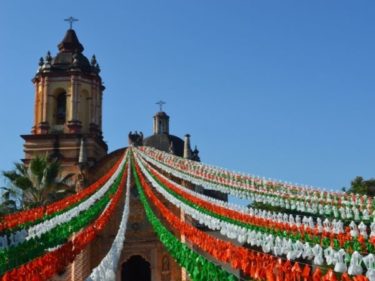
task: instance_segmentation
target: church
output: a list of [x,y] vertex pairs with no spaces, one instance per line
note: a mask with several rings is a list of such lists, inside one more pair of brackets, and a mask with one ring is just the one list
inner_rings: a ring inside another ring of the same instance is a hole
[[[69,173],[74,173],[74,183],[78,192],[102,176],[122,155],[125,148],[110,152],[104,138],[102,129],[103,117],[102,111],[104,86],[100,74],[100,68],[95,55],[89,59],[83,54],[84,48],[80,42],[75,31],[71,27],[58,45],[58,50],[56,56],[48,52],[44,58],[40,58],[38,70],[32,81],[35,87],[34,122],[30,133],[21,136],[24,140],[24,163],[27,165],[33,157],[39,155],[43,156],[47,155],[52,159],[58,159],[62,168],[62,176]],[[130,211],[124,248],[116,276],[116,280],[139,281],[178,281],[187,280],[187,276],[183,269],[176,264],[159,241],[147,220],[135,188],[131,190]],[[200,161],[198,148],[192,150],[190,144],[190,135],[186,134],[183,139],[170,134],[169,121],[170,117],[162,109],[163,102],[159,102],[160,109],[153,117],[153,134],[144,138],[143,133],[129,132],[129,146],[150,146],[191,160]],[[116,233],[120,218],[121,210],[117,210],[117,216],[111,219],[111,223],[92,245],[83,251],[66,270],[55,276],[52,280],[84,280],[98,264],[109,249]]]
[[[26,168],[37,155],[60,161],[62,177],[73,174],[70,184],[76,190],[75,194],[58,201],[7,215],[0,219],[0,268],[1,280],[24,281],[32,280],[75,281],[114,280],[118,281],[269,280],[316,280],[375,281],[375,244],[374,199],[365,195],[332,192],[248,175],[201,163],[198,148],[192,149],[190,135],[186,134],[183,138],[173,135],[170,126],[170,117],[163,109],[164,101],[157,102],[159,109],[153,116],[150,135],[137,131],[128,133],[128,146],[109,152],[103,133],[103,94],[105,90],[96,56],[87,58],[76,33],[70,25],[55,54],[49,53],[39,61],[39,67],[32,81],[35,87],[34,119],[30,133],[22,135],[24,142],[24,161]],[[245,206],[228,202],[228,194],[238,198],[244,198],[255,204]],[[57,189],[50,194],[59,194]]]

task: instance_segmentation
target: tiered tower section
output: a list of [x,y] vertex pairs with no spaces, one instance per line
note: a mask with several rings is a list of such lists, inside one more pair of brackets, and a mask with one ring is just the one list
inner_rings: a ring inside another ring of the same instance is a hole
[[102,99],[104,87],[100,75],[100,69],[94,55],[90,62],[83,54],[84,49],[73,29],[68,29],[62,41],[58,46],[58,53],[53,57],[49,51],[45,57],[40,59],[38,71],[32,81],[35,86],[34,124],[30,135],[21,135],[25,141],[24,147],[26,164],[37,155],[47,155],[53,158],[58,158],[64,167],[77,166],[79,161],[80,145],[84,138],[85,150],[87,157],[87,164],[92,165],[107,154],[107,144],[103,141],[102,130]]

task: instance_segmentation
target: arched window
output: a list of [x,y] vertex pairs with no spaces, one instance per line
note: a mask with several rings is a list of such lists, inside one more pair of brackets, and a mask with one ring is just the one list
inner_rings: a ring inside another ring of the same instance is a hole
[[120,280],[127,281],[151,281],[151,267],[149,262],[148,262],[142,257],[138,255],[135,255],[130,258],[127,262],[122,265],[122,279]]
[[90,122],[89,117],[90,119],[90,104],[89,93],[87,90],[83,90],[82,92],[81,90],[79,97],[78,119],[81,123],[83,132],[84,131],[88,131]]
[[62,125],[65,123],[66,119],[66,92],[64,91],[57,96],[56,101],[56,124],[58,125]]
[[161,120],[159,120],[159,134],[162,134],[164,131],[163,124]]

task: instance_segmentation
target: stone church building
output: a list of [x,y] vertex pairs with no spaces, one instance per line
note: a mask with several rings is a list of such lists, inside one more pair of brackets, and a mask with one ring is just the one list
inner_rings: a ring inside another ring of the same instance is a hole
[[[26,164],[37,155],[47,155],[60,161],[63,174],[74,173],[76,189],[80,190],[100,177],[122,156],[125,148],[108,153],[108,147],[103,137],[102,126],[102,110],[104,86],[100,74],[100,68],[94,55],[90,60],[83,54],[84,48],[73,29],[69,29],[58,46],[57,55],[52,55],[49,51],[45,57],[40,59],[38,71],[32,81],[35,87],[34,121],[30,134],[23,135],[25,156],[23,160]],[[186,274],[173,260],[158,240],[146,218],[135,188],[131,189],[130,213],[124,248],[120,261],[117,274],[117,280],[138,281],[179,281],[186,280]],[[169,116],[161,110],[153,117],[153,135],[144,138],[142,133],[129,133],[129,144],[151,146],[179,156],[199,161],[198,149],[190,149],[190,136],[186,135],[183,139],[170,134],[169,123]],[[52,280],[83,280],[100,261],[109,249],[116,234],[123,205],[105,230],[96,240],[93,244],[77,257],[73,264],[64,271],[55,276]]]

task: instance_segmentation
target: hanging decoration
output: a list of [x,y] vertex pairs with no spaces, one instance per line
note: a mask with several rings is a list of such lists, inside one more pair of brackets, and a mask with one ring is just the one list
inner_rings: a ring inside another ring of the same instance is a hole
[[225,169],[178,157],[151,147],[141,147],[140,150],[152,158],[169,166],[173,166],[176,170],[184,171],[192,175],[199,177],[204,177],[210,181],[220,183],[220,184],[242,188],[250,188],[255,187],[284,194],[290,197],[303,199],[307,197],[311,197],[311,200],[320,201],[334,202],[345,205],[353,205],[364,206],[364,204],[372,205],[373,199],[365,195],[346,194],[346,193],[333,191],[329,192],[321,188],[316,188],[278,181],[276,180],[261,178],[258,176],[246,175],[242,173],[229,171]]
[[[200,211],[204,210],[213,216],[228,220],[241,227],[245,227],[250,231],[255,229],[260,230],[267,234],[272,234],[284,237],[286,233],[294,240],[303,240],[308,243],[321,244],[325,247],[332,245],[337,248],[342,247],[367,252],[374,252],[374,245],[367,240],[367,228],[364,224],[360,224],[358,228],[353,221],[350,228],[345,229],[342,222],[334,220],[332,223],[328,220],[324,220],[323,225],[319,217],[315,226],[311,217],[309,218],[304,217],[302,221],[300,217],[284,213],[273,213],[264,211],[259,212],[255,209],[238,206],[195,192],[176,183],[161,174],[146,163],[149,169],[153,174],[171,193],[175,193],[190,202],[198,206]],[[374,233],[374,223],[372,223],[372,230],[370,236],[373,237]]]
[[121,164],[123,164],[126,155],[116,162],[114,166],[103,176],[91,185],[80,192],[65,198],[46,206],[43,206],[15,213],[4,216],[0,222],[0,232],[5,230],[8,232],[12,229],[17,227],[20,228],[24,228],[28,226],[24,224],[41,221],[39,220],[48,219],[52,215],[59,212],[67,209],[83,200],[89,196],[94,193],[110,179],[116,171],[118,171]]
[[[330,246],[324,246],[328,247],[323,251],[320,244],[311,245],[308,241],[304,244],[294,238],[282,236],[283,233],[276,237],[272,232],[265,232],[259,231],[259,227],[248,229],[240,225],[232,223],[224,218],[214,215],[219,212],[206,212],[202,209],[177,196],[175,197],[170,193],[154,179],[144,167],[142,162],[137,158],[137,163],[142,173],[153,186],[160,193],[170,202],[184,211],[186,214],[190,215],[200,223],[208,227],[212,230],[219,230],[221,234],[235,240],[241,244],[247,243],[254,247],[260,247],[264,253],[271,253],[275,256],[286,256],[288,260],[293,260],[300,259],[309,260],[317,265],[322,265],[325,259],[327,265],[334,265],[335,272],[342,273],[348,271],[344,259],[344,258],[352,263],[356,258],[355,254],[350,260],[350,255],[342,249],[336,251]],[[371,267],[366,267],[371,271]],[[368,257],[373,256],[370,253]]]
[[[28,227],[26,226],[20,230],[6,234],[0,236],[0,250],[5,248],[12,247],[16,246],[26,240],[29,240],[35,237],[39,237],[43,234],[54,228],[58,225],[68,221],[75,217],[80,213],[86,210],[96,202],[110,187],[118,176],[122,169],[125,164],[126,154],[121,160],[120,164],[115,171],[111,176],[95,193],[90,195],[77,204],[70,204],[69,208],[65,209],[62,211],[54,213],[55,214],[45,216],[44,218],[37,223],[33,225],[30,223]],[[88,189],[84,189],[81,193],[90,194],[85,191]],[[69,202],[69,200],[62,199],[66,201],[64,202]],[[87,188],[90,189],[93,185]],[[72,196],[81,194],[78,193]]]
[[190,249],[187,245],[182,243],[161,223],[152,210],[147,200],[136,172],[133,167],[133,173],[135,181],[140,197],[142,203],[146,213],[146,215],[154,230],[162,243],[178,264],[186,269],[192,281],[222,280],[225,281],[239,281],[239,279],[206,259],[206,258]]
[[[241,272],[252,280],[279,281],[333,281],[337,280],[352,281],[375,281],[375,223],[373,211],[373,198],[319,190],[242,174],[184,159],[147,147],[129,149],[103,177],[82,191],[50,205],[6,216],[0,223],[0,281],[19,280],[45,280],[62,271],[85,249],[106,226],[122,198],[126,186],[125,200],[119,227],[111,248],[97,267],[92,270],[86,281],[106,280],[114,281],[119,259],[124,243],[129,213],[129,195],[132,174],[148,219],[160,240],[178,264],[185,268],[192,281],[215,280],[239,281],[237,276],[226,271],[222,266],[229,266],[233,272]],[[213,198],[181,185],[177,181],[183,181],[189,185],[198,186],[273,206],[281,207],[279,212],[237,205]],[[165,202],[172,204],[183,214],[194,220],[183,220],[168,208]],[[224,240],[197,228],[196,223],[221,234]],[[302,212],[304,215],[291,215],[290,211]],[[162,222],[153,211],[163,218]]]
[[[281,207],[287,210],[295,210],[306,213],[310,213],[316,215],[323,215],[327,217],[345,220],[363,221],[370,224],[372,209],[372,199],[365,198],[362,200],[356,200],[356,197],[351,197],[344,200],[332,200],[332,198],[315,200],[313,195],[302,196],[302,198],[296,198],[291,194],[281,192],[274,188],[269,188],[262,185],[256,186],[252,183],[240,184],[234,184],[234,182],[224,183],[220,180],[213,181],[214,175],[206,175],[206,172],[198,173],[193,172],[199,168],[189,167],[192,165],[203,165],[203,164],[174,156],[160,151],[157,152],[158,157],[152,157],[148,155],[156,149],[142,147],[136,150],[144,159],[166,172],[174,176],[199,186],[203,186],[207,189],[215,190],[220,192],[227,193],[240,198],[244,198],[253,201],[271,205]],[[174,161],[183,161],[184,165],[176,166]],[[159,159],[162,159],[161,155],[168,159],[163,162]],[[146,150],[148,154],[144,153]],[[166,161],[170,166],[165,163]]]
[[92,272],[86,281],[99,281],[103,280],[110,281],[114,281],[116,278],[115,272],[117,268],[121,252],[123,248],[129,213],[129,209],[131,181],[130,182],[131,172],[131,168],[128,164],[127,175],[125,203],[125,204],[121,220],[117,234],[109,251],[96,268],[94,268]]
[[[258,252],[235,245],[230,242],[221,240],[204,232],[199,230],[192,226],[182,221],[174,214],[155,196],[150,187],[137,166],[136,165],[137,173],[139,177],[141,185],[146,195],[166,221],[168,222],[170,227],[174,229],[175,232],[180,233],[185,236],[188,241],[202,250],[218,261],[229,264],[234,270],[241,270],[249,277],[262,280],[266,279],[266,268],[272,267],[276,260],[274,256]],[[288,274],[291,276],[290,281],[294,277],[298,276],[299,272],[288,270]]]
[[56,247],[65,243],[73,233],[75,233],[85,227],[105,210],[106,210],[113,200],[112,196],[119,190],[120,183],[123,182],[124,174],[124,168],[123,168],[117,179],[101,198],[96,201],[92,206],[67,222],[62,223],[58,225],[50,231],[25,241],[19,245],[6,249],[0,250],[0,275],[18,266],[28,262],[35,258],[44,254],[47,249]]
[[[101,232],[107,224],[121,198],[125,184],[126,178],[126,173],[123,173],[121,177],[121,181],[117,184],[118,188],[116,192],[104,196],[107,200],[111,198],[110,202],[106,204],[106,200],[103,199],[101,205],[107,206],[98,213],[101,213],[99,217],[93,220],[91,219],[92,223],[74,235],[74,237],[70,240],[61,239],[63,243],[57,244],[55,246],[47,247],[50,249],[43,254],[13,269],[6,272],[0,279],[2,281],[26,281],[33,280],[37,281],[46,280],[50,278],[57,273],[62,272],[67,265],[71,263],[78,254],[81,253],[86,246],[93,242],[97,234]],[[60,234],[69,231],[69,227],[75,227],[72,225],[67,228],[61,229]],[[93,209],[91,213],[96,212]],[[0,262],[0,266],[4,263]],[[79,219],[83,221],[83,218]]]

